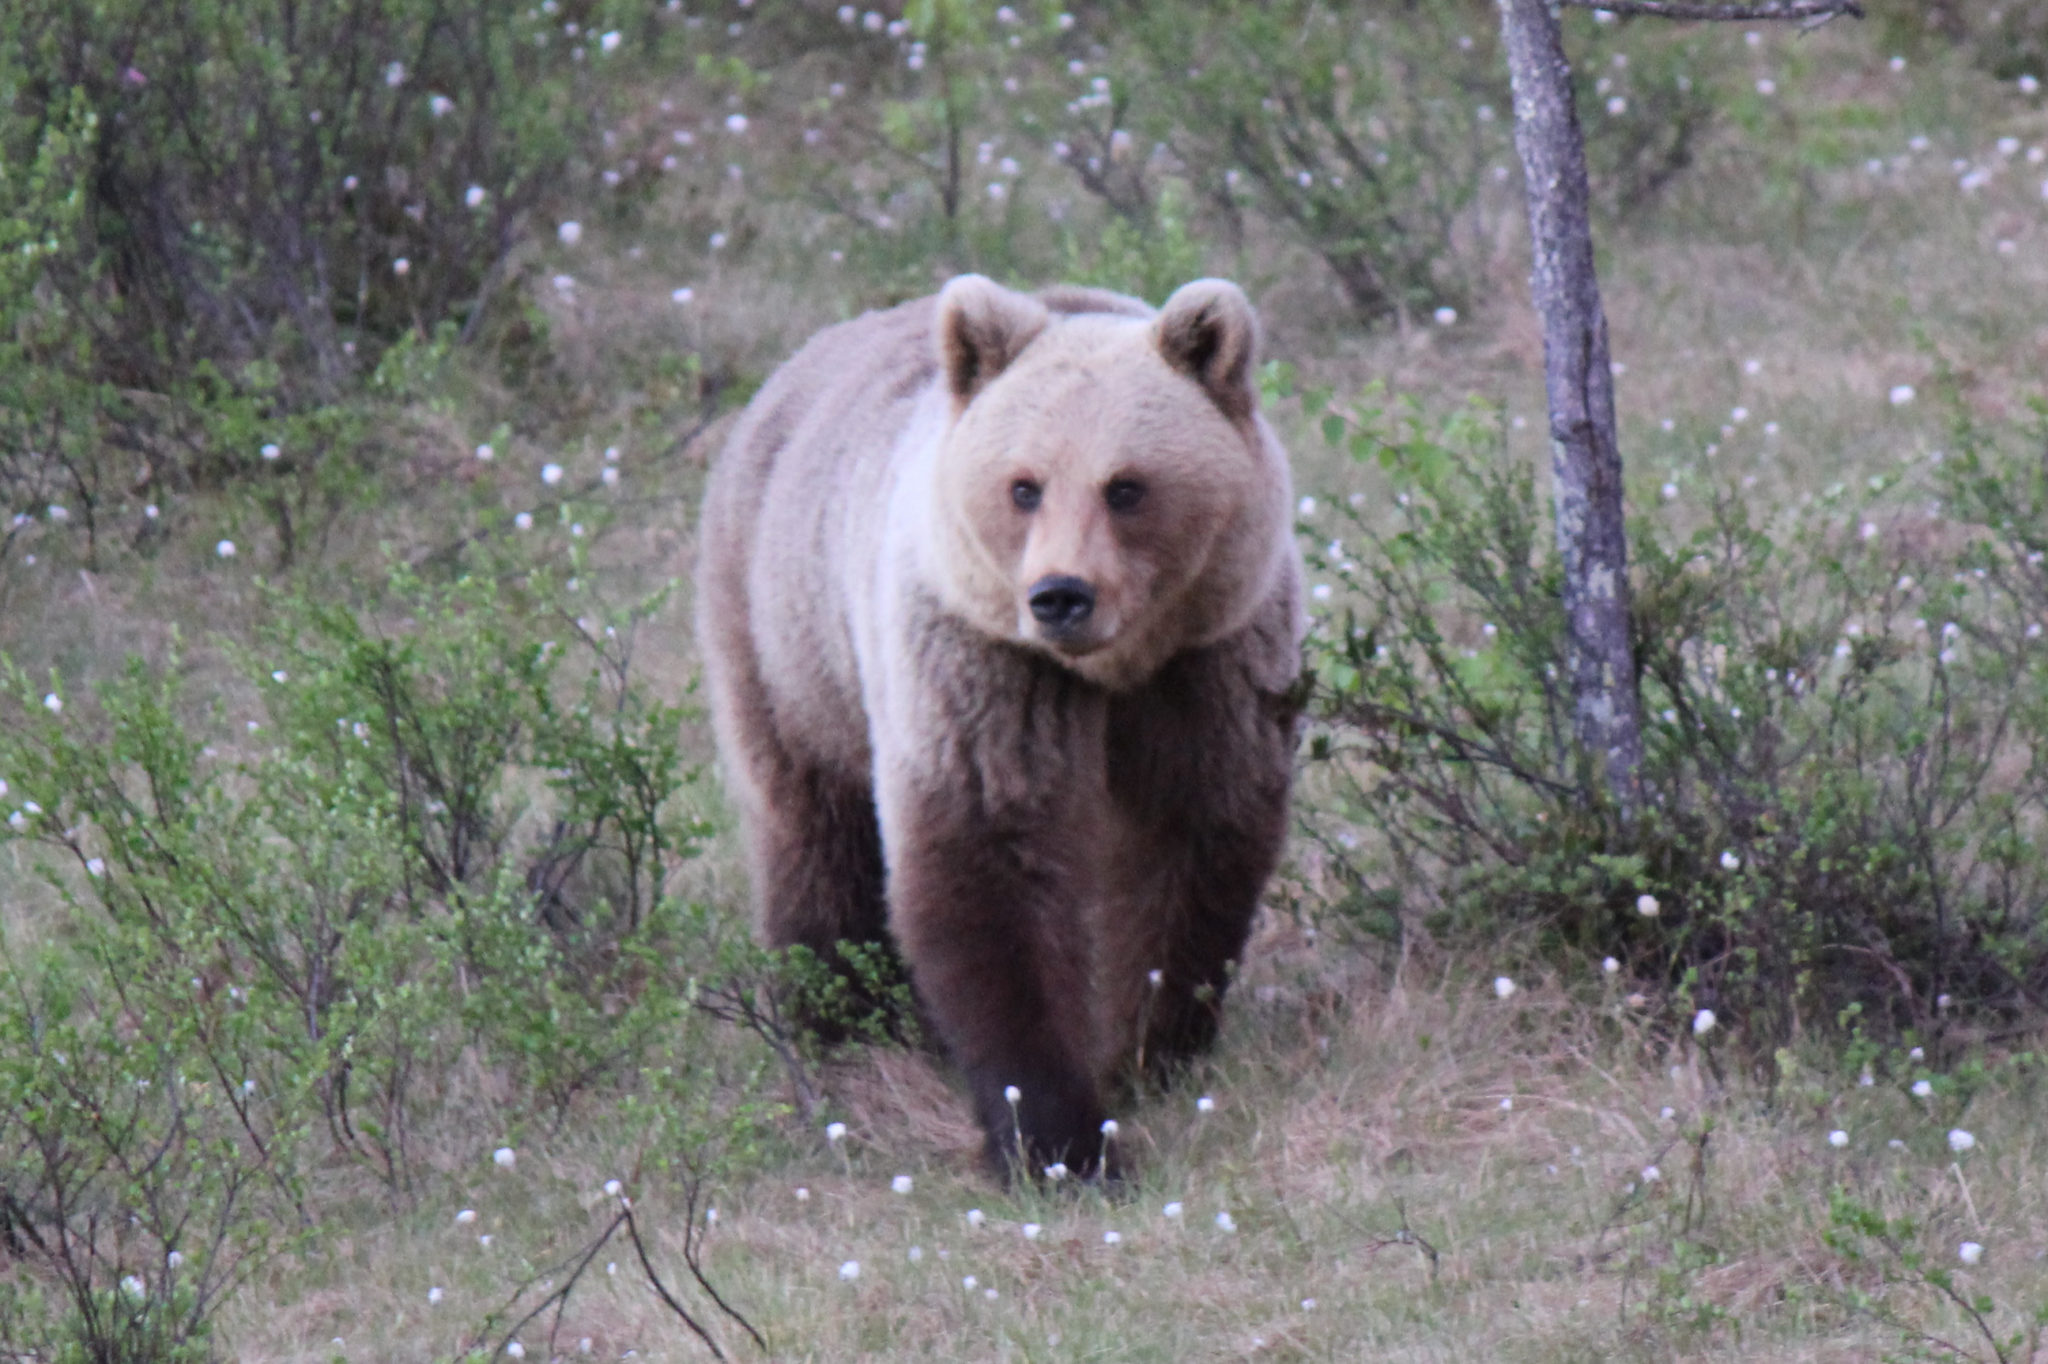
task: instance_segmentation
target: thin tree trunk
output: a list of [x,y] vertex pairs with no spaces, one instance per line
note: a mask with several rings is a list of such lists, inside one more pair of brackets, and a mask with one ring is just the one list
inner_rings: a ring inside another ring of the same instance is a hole
[[1583,142],[1557,17],[1548,0],[1497,0],[1512,81],[1516,143],[1524,171],[1533,254],[1532,295],[1543,323],[1557,537],[1563,569],[1569,671],[1576,740],[1625,818],[1640,805],[1641,710],[1632,645],[1622,481],[1606,320],[1600,299],[1589,219],[1589,189]]

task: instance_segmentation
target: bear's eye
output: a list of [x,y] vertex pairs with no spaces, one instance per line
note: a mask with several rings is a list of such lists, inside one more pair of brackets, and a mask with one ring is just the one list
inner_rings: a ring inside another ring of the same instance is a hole
[[1019,479],[1011,486],[1011,497],[1014,505],[1021,510],[1027,512],[1035,511],[1040,505],[1042,498],[1042,490],[1039,484],[1029,479]]
[[1114,512],[1124,513],[1135,510],[1145,496],[1146,486],[1135,479],[1119,478],[1108,483],[1104,491],[1105,504]]

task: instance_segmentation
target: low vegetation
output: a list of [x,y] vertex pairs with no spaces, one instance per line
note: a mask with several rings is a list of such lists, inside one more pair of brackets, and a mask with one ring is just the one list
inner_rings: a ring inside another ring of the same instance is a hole
[[[38,1361],[612,1358],[2035,1358],[2048,1305],[2039,1138],[2048,520],[2041,385],[2048,14],[2037,4],[1886,4],[1811,34],[1570,17],[1614,327],[1653,799],[1622,820],[1565,743],[1539,371],[1493,7],[1479,1],[1096,6],[557,0],[515,9],[377,0],[341,20],[259,0],[184,7],[46,0],[0,13],[0,1216],[0,1355]],[[975,268],[1024,285],[1072,278],[1149,296],[1202,272],[1243,280],[1268,324],[1267,404],[1294,453],[1313,622],[1297,836],[1211,1058],[1117,1115],[1135,1179],[1120,1190],[997,1187],[947,1067],[900,1034],[824,1051],[785,1019],[813,973],[755,950],[693,682],[686,576],[696,493],[725,418],[810,330]]]

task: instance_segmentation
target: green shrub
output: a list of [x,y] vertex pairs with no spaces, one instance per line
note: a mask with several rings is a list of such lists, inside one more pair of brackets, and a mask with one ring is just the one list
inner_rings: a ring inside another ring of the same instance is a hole
[[[1,835],[42,868],[68,911],[55,935],[32,954],[0,956],[0,1219],[43,1290],[58,1295],[93,1359],[200,1358],[212,1310],[250,1268],[319,1220],[313,1170],[353,1164],[401,1206],[417,1202],[454,1132],[466,1158],[533,1124],[551,1131],[588,1095],[633,1093],[628,1121],[692,1149],[668,1152],[698,1177],[747,1145],[761,1113],[748,1060],[733,1074],[703,1037],[714,1016],[693,1007],[701,990],[763,966],[729,926],[669,894],[668,879],[701,833],[672,802],[685,782],[676,709],[648,700],[631,666],[633,639],[660,598],[609,612],[561,592],[542,576],[476,574],[438,586],[397,570],[378,599],[353,609],[301,594],[276,593],[241,660],[265,717],[234,724],[182,694],[177,659],[155,669],[138,662],[91,698],[62,698],[10,669],[0,703]],[[495,1102],[459,1078],[479,1067],[494,1078]]]
[[[234,0],[164,7],[146,0],[27,0],[0,11],[0,457],[0,509],[10,518],[48,517],[53,503],[95,537],[112,501],[167,502],[175,492],[276,468],[331,499],[339,475],[313,473],[327,454],[360,450],[364,420],[351,402],[387,377],[386,351],[450,323],[473,335],[491,305],[518,283],[513,250],[581,192],[601,192],[598,208],[631,205],[659,171],[624,157],[600,191],[607,125],[636,77],[674,59],[685,40],[680,18],[652,0],[576,0],[563,7],[387,0],[345,7]],[[295,543],[289,498],[314,495],[303,486],[267,498],[288,559]]]
[[1507,121],[1492,114],[1508,108],[1505,67],[1495,50],[1492,7],[1448,0],[1416,5],[1335,6],[1313,0],[1251,6],[1178,0],[1149,0],[1120,8],[1102,35],[1111,43],[1112,77],[1070,102],[1069,161],[1085,183],[1130,215],[1149,210],[1149,198],[1124,184],[1158,143],[1169,150],[1204,199],[1230,206],[1242,204],[1280,224],[1323,259],[1361,320],[1375,321],[1465,302],[1469,281],[1456,248],[1488,163],[1509,155]]
[[1936,520],[1910,478],[1834,489],[1768,518],[1729,492],[1681,517],[1675,507],[1633,523],[1635,640],[1645,718],[1644,812],[1630,821],[1609,806],[1571,742],[1555,546],[1531,469],[1507,458],[1499,416],[1479,408],[1435,425],[1375,393],[1325,420],[1326,434],[1386,473],[1398,490],[1397,523],[1387,530],[1342,501],[1314,518],[1313,575],[1330,595],[1309,642],[1316,683],[1310,827],[1349,881],[1356,922],[1386,932],[1391,905],[1407,912],[1402,924],[1474,943],[1519,934],[1574,973],[1610,954],[1639,977],[1664,983],[1668,1006],[1711,1007],[1762,1044],[1842,1023],[1933,1032],[1966,1011],[2017,1011],[2048,989],[2048,943],[2039,914],[2048,875],[2037,846],[2048,810],[2038,757],[2048,746],[2048,668],[2041,653],[2048,491],[2038,467],[1967,431],[1937,476],[1948,495]]

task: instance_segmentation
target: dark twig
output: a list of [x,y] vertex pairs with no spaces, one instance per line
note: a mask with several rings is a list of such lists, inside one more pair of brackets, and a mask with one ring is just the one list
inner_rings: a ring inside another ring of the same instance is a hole
[[[621,1195],[617,1213],[599,1235],[584,1249],[562,1260],[559,1266],[570,1266],[566,1280],[504,1331],[494,1352],[500,1355],[526,1326],[553,1309],[556,1314],[549,1333],[550,1353],[572,1294],[597,1255],[622,1229],[632,1245],[647,1281],[661,1299],[720,1362],[729,1358],[705,1326],[667,1288],[655,1269],[640,1232],[630,1199]],[[741,1328],[764,1352],[769,1348],[763,1335],[716,1291],[701,1268],[694,1220],[699,1186],[693,1179],[688,1189],[688,1226],[685,1233],[685,1257],[694,1279],[724,1314]],[[513,1294],[514,1302],[526,1290],[524,1285]]]
[[1858,0],[1760,0],[1756,3],[1717,3],[1712,0],[1559,0],[1566,7],[1600,10],[1621,16],[1650,16],[1677,20],[1714,22],[1830,19],[1843,16],[1862,18],[1865,12]]

